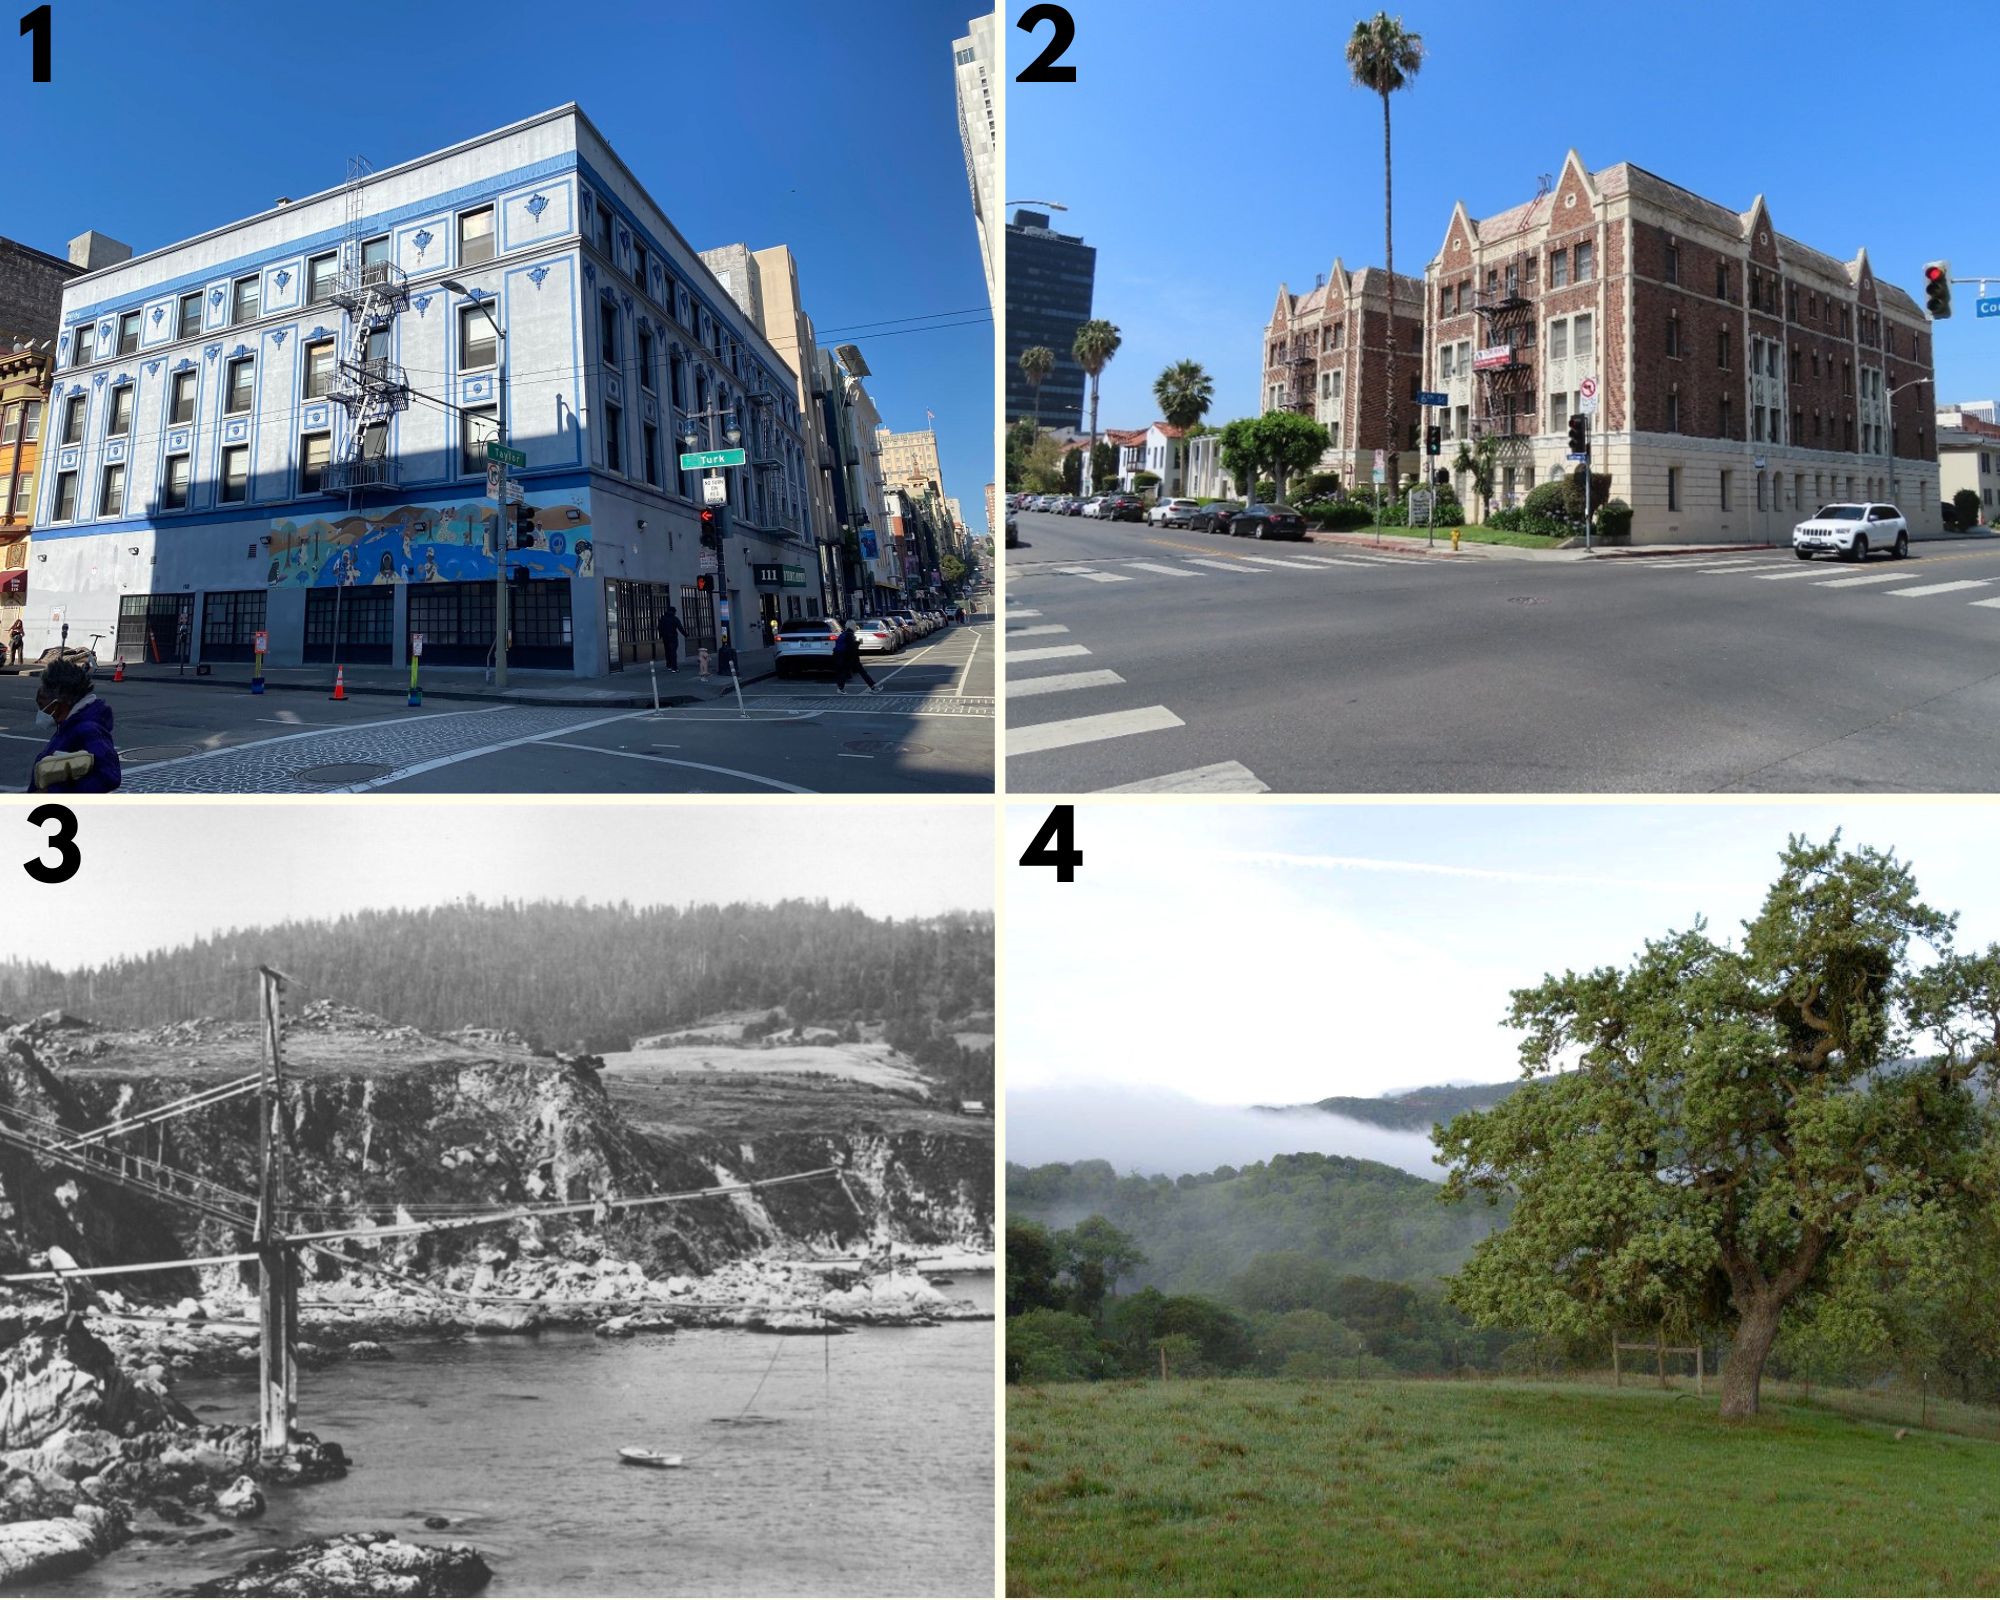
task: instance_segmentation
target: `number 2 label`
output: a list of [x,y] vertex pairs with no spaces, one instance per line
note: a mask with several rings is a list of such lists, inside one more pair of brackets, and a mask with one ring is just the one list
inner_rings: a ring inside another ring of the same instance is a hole
[[1046,46],[1030,65],[1017,75],[1017,83],[1072,83],[1076,81],[1075,66],[1058,64],[1075,37],[1075,21],[1066,7],[1052,3],[1038,3],[1026,10],[1017,21],[1016,27],[1031,34],[1044,22],[1051,24],[1052,34]]

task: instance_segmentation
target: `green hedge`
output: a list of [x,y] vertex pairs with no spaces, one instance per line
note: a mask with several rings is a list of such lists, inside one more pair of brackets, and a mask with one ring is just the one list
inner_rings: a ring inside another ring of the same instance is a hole
[[1613,499],[1604,504],[1597,513],[1597,529],[1606,538],[1620,538],[1629,536],[1633,515],[1632,507],[1621,500]]

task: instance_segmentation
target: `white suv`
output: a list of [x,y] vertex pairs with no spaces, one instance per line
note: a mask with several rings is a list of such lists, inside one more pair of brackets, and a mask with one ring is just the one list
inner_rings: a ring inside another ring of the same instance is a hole
[[1812,517],[1796,525],[1791,539],[1796,557],[1807,561],[1816,552],[1833,550],[1844,560],[1864,561],[1871,550],[1888,550],[1896,560],[1908,556],[1909,536],[1906,519],[1896,506],[1882,503],[1838,503],[1825,506]]
[[1163,499],[1147,510],[1146,519],[1149,524],[1161,525],[1188,516],[1199,509],[1199,502],[1189,498]]

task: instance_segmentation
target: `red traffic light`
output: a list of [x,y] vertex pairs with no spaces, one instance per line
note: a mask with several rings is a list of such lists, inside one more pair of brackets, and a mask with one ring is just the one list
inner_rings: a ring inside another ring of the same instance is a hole
[[705,524],[713,524],[716,520],[716,511],[712,508],[702,508],[699,513],[700,521]]
[[1928,282],[1936,282],[1945,277],[1944,267],[1933,263],[1925,269],[1925,275]]

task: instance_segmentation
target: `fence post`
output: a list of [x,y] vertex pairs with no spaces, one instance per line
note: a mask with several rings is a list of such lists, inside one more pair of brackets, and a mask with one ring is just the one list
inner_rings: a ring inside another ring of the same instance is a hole
[[1698,1340],[1695,1350],[1696,1364],[1697,1396],[1701,1397],[1704,1393],[1703,1383],[1704,1351],[1702,1343]]
[[1163,1342],[1160,1346],[1160,1375],[1163,1382],[1168,1379],[1168,1361],[1166,1348]]
[[1612,1342],[1612,1361],[1614,1376],[1614,1388],[1622,1388],[1622,1376],[1620,1362],[1620,1341],[1614,1331]]

